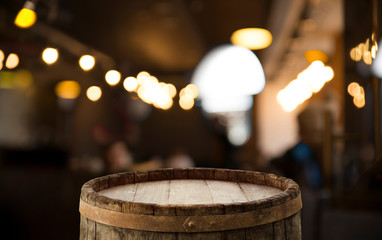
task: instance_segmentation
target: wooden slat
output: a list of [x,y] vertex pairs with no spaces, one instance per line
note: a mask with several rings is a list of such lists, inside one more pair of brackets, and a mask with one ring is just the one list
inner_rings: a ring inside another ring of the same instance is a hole
[[231,203],[248,202],[248,200],[238,184],[236,182],[220,181],[206,180],[206,183],[208,187],[211,194],[213,203]]
[[149,203],[164,204],[168,204],[169,200],[169,182],[171,181],[155,181],[151,182],[146,182],[138,183],[137,185],[136,193],[134,197],[133,202],[140,203]]
[[252,201],[265,198],[270,197],[282,192],[280,189],[275,188],[267,186],[262,185],[258,185],[246,183],[238,183],[240,187],[244,193],[248,201]]
[[197,204],[209,204],[213,203],[212,198],[207,185],[204,180],[171,180],[170,185],[169,204],[180,205],[184,205],[188,204],[192,205]]
[[103,191],[98,192],[99,195],[114,199],[126,201],[132,201],[134,198],[136,192],[137,184],[128,184],[126,185],[122,185],[106,189],[102,190]]

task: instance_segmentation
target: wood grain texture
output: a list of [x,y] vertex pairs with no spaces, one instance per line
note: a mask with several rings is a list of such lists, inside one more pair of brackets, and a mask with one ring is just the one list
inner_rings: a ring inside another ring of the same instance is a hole
[[132,184],[121,185],[105,189],[98,192],[99,195],[118,200],[132,202],[181,205],[223,203],[235,203],[248,202],[271,197],[282,192],[282,190],[273,187],[249,183],[212,180],[198,180],[194,179],[186,180],[167,180],[147,182],[143,182]]
[[[121,214],[131,214],[137,216],[151,216],[142,218],[142,226],[148,225],[146,221],[159,219],[152,222],[162,225],[165,218],[169,226],[174,226],[176,219],[182,219],[179,226],[183,231],[175,232],[167,231],[167,226],[159,231],[149,231],[145,228],[139,228],[145,230],[137,230],[121,227],[102,221],[94,221],[80,214],[80,240],[96,240],[109,239],[113,240],[130,239],[167,239],[171,240],[198,239],[253,239],[296,240],[301,239],[301,227],[299,205],[301,201],[299,187],[294,181],[275,175],[251,171],[203,168],[185,168],[181,169],[162,169],[150,171],[129,172],[110,175],[90,180],[82,186],[80,200],[101,210],[105,209],[103,216],[120,216],[115,214],[109,215],[110,211]],[[221,216],[225,216],[229,219],[240,219],[237,214],[245,214],[239,216],[249,216],[254,219],[258,218],[260,225],[235,225],[235,229],[229,227],[229,221],[215,223],[216,219],[222,220]],[[196,228],[194,232],[185,232],[193,229],[193,220],[202,222],[208,230]],[[219,230],[210,231],[209,225],[219,226]],[[297,209],[288,213],[287,217],[276,217],[284,216],[288,209]],[[252,215],[251,211],[257,211],[260,215]],[[278,220],[265,221],[266,218]]]

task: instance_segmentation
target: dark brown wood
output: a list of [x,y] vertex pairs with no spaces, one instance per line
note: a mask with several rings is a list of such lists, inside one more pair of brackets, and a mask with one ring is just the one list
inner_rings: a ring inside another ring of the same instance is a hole
[[[109,239],[179,239],[291,239],[301,239],[300,211],[301,205],[300,191],[298,186],[294,181],[271,174],[250,171],[202,168],[190,168],[188,169],[165,169],[114,174],[94,179],[84,184],[81,191],[80,202],[80,210],[81,216],[80,225],[80,240]],[[200,202],[196,199],[190,199],[182,197],[175,199],[170,195],[170,186],[179,187],[185,184],[190,184],[186,191],[197,191],[201,198]],[[265,197],[257,199],[251,196],[251,186],[254,191],[271,188],[276,190],[273,195],[264,195]],[[134,224],[123,227],[119,223],[128,221],[119,219],[127,219]],[[110,190],[122,189],[112,193],[109,198],[106,192]],[[132,191],[127,194],[122,194],[118,191]],[[169,203],[170,199],[178,204]],[[124,197],[125,200],[119,199],[118,196]]]

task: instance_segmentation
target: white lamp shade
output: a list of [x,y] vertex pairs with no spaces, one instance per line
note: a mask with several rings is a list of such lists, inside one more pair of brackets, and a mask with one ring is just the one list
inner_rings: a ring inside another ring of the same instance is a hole
[[[198,87],[199,93],[199,98],[202,100],[202,105],[208,105],[208,111],[212,112],[221,111],[233,111],[233,105],[240,105],[243,101],[248,102],[244,96],[251,96],[259,93],[265,88],[265,78],[263,69],[259,60],[253,52],[246,48],[229,44],[227,44],[215,48],[208,53],[206,55],[197,66],[192,77],[192,82]],[[218,104],[215,111],[214,106],[209,104],[213,102],[220,103],[218,102],[223,99],[229,99],[230,104],[227,104],[227,110],[224,109],[224,104]],[[204,99],[205,100],[210,102],[203,104]],[[235,99],[237,99],[238,103],[234,103]]]

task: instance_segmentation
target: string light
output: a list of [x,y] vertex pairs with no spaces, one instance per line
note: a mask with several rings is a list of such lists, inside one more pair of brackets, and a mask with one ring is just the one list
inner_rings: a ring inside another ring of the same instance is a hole
[[365,42],[360,43],[355,47],[353,47],[350,51],[350,56],[352,60],[358,62],[362,60],[363,60],[365,64],[370,65],[372,65],[373,59],[375,59],[377,54],[378,48],[378,44],[376,40],[375,41],[375,37],[374,32],[371,37],[371,41],[368,37]]
[[237,30],[231,35],[231,40],[232,44],[250,49],[251,50],[255,50],[267,48],[271,44],[273,39],[272,34],[268,30],[260,28],[245,28]]
[[86,94],[89,100],[90,100],[94,102],[98,101],[101,97],[102,95],[102,91],[100,87],[96,86],[92,86],[87,89]]
[[284,111],[289,112],[293,111],[297,106],[301,104],[311,97],[315,93],[319,92],[325,84],[327,82],[334,78],[334,73],[331,67],[325,65],[320,61],[314,61],[304,70],[298,75],[296,79],[292,81],[283,89],[278,92],[276,99],[281,106]]
[[5,66],[9,69],[13,69],[17,67],[19,63],[19,58],[17,54],[13,53],[12,53],[10,54],[9,54],[6,60]]
[[56,62],[58,58],[59,54],[58,55],[58,50],[54,48],[46,48],[43,52],[42,54],[42,58],[44,62],[48,64],[52,64]]
[[34,3],[30,1],[26,1],[23,7],[19,12],[16,17],[14,23],[15,25],[21,28],[28,28],[32,26],[33,26],[37,19],[37,17],[35,11],[35,3]]
[[66,80],[58,83],[55,88],[55,91],[58,97],[65,99],[75,99],[79,96],[81,89],[79,83],[75,81],[70,80]]
[[111,86],[114,86],[118,84],[121,78],[121,74],[116,70],[109,70],[105,75],[105,79],[107,83]]
[[93,56],[89,55],[83,55],[79,60],[79,64],[81,68],[85,71],[89,71],[90,70],[94,67],[95,63],[95,58]]

